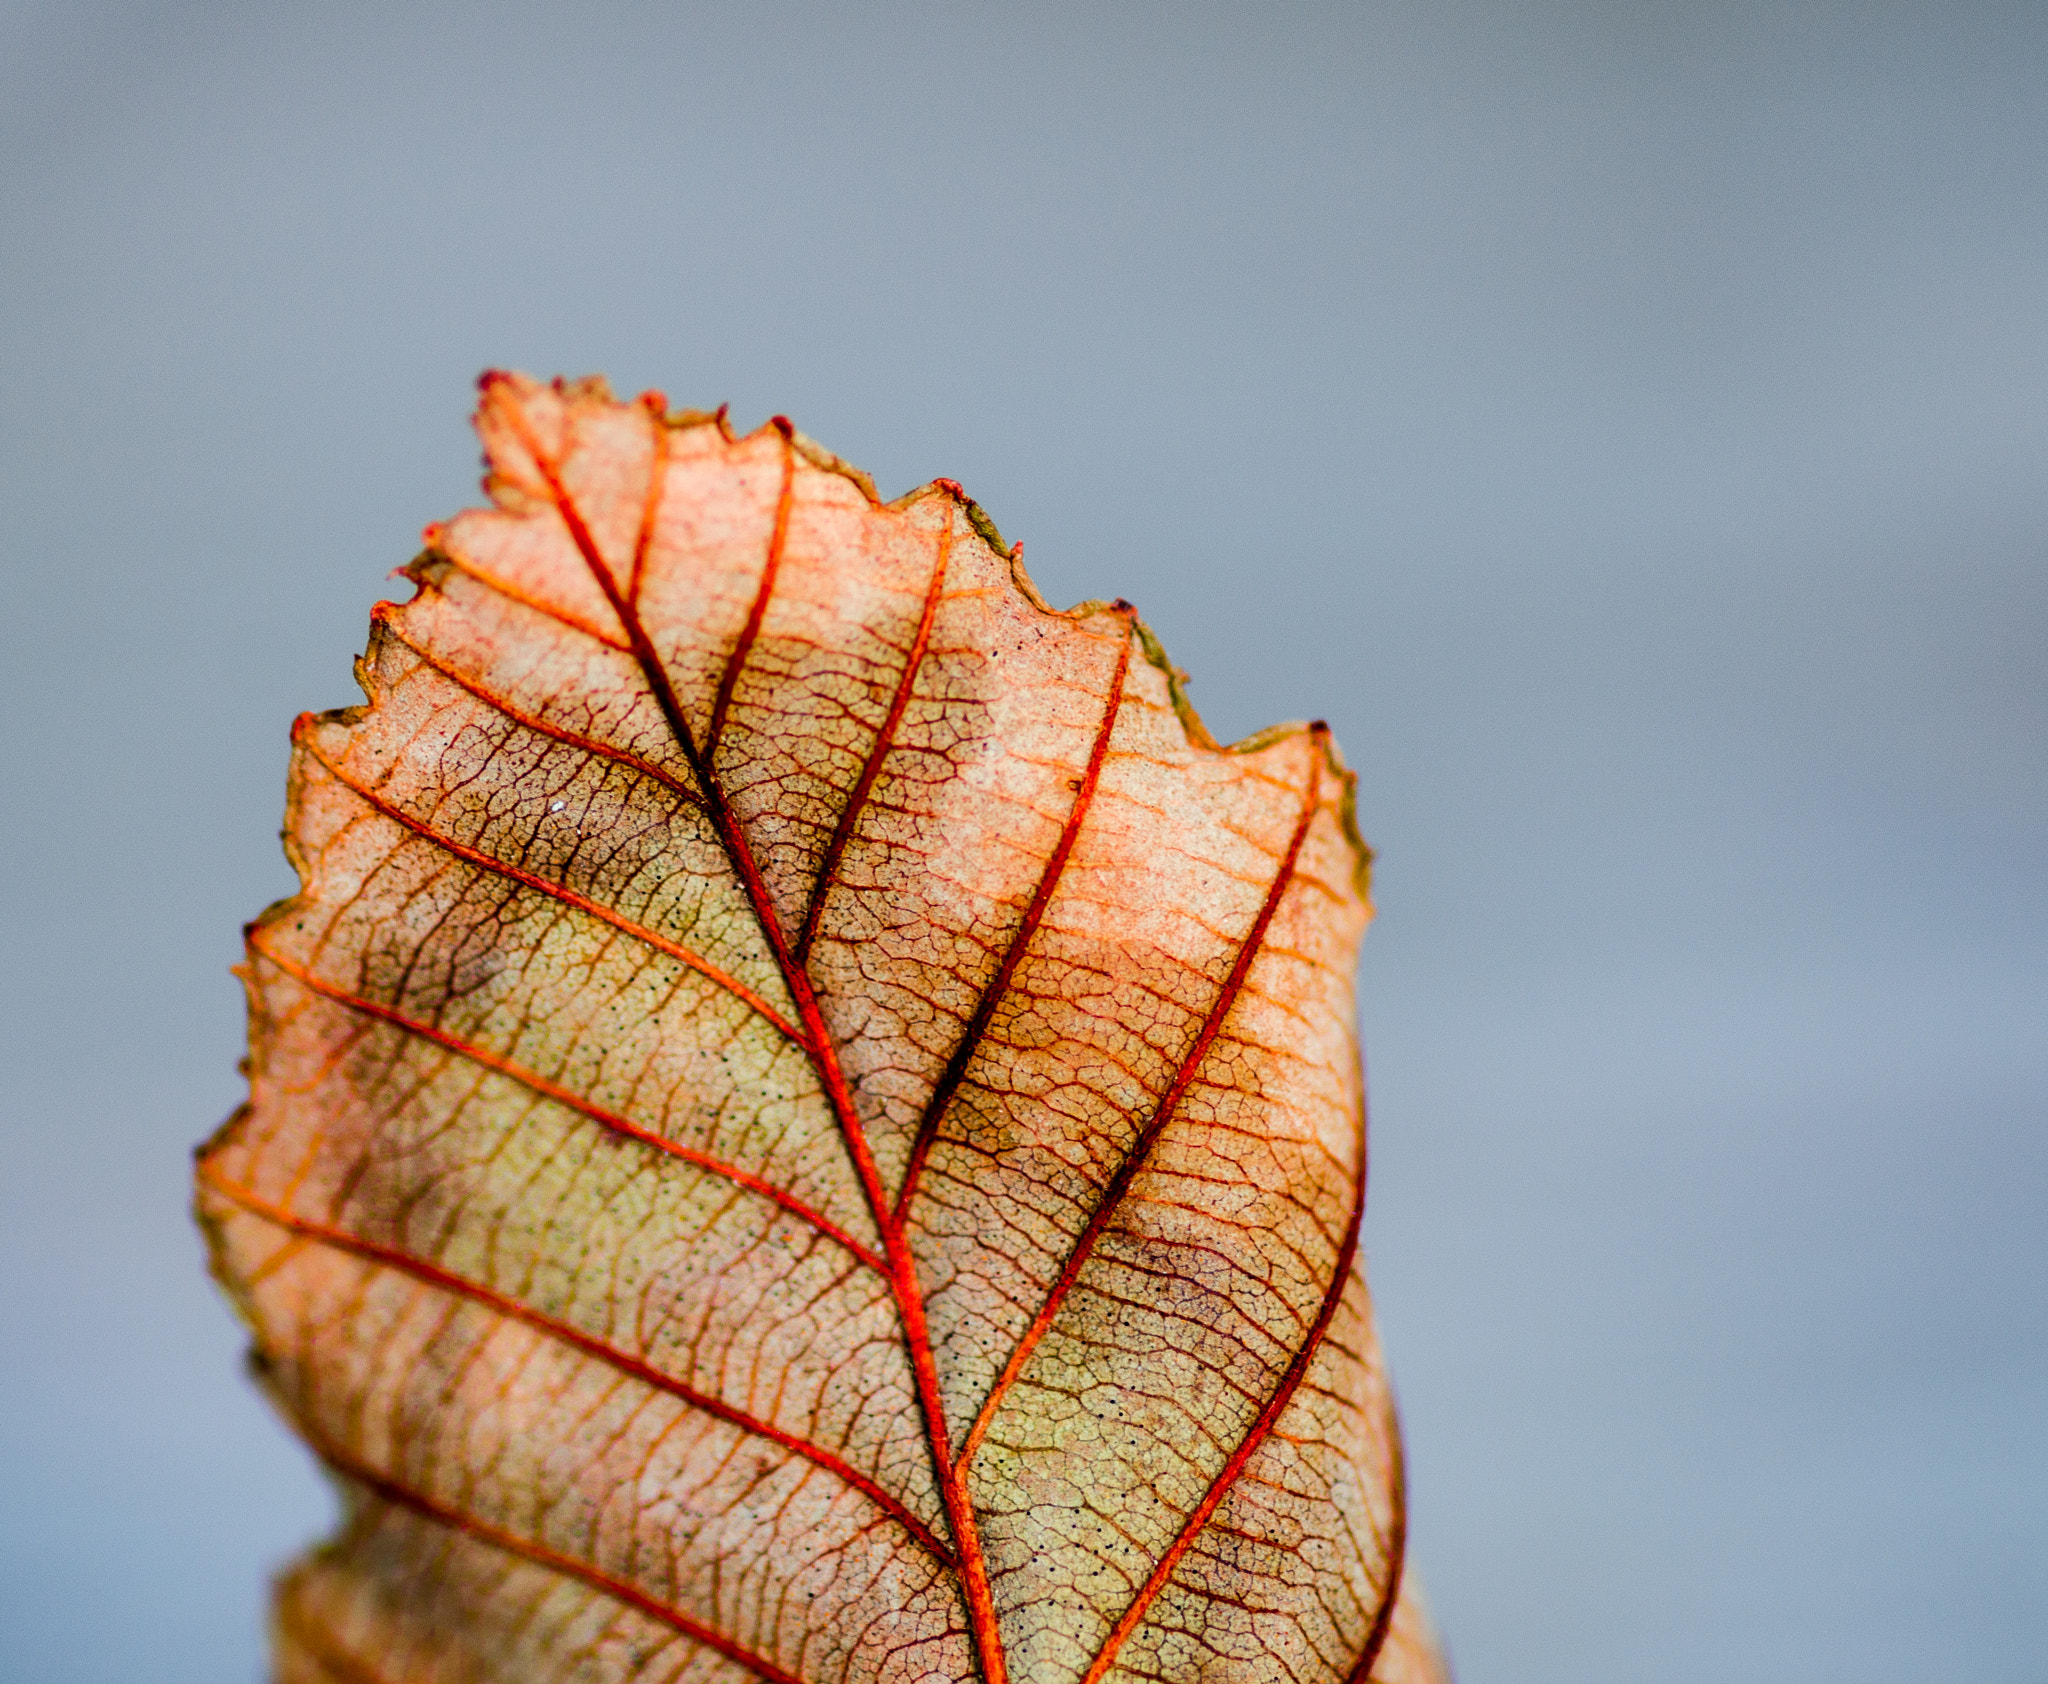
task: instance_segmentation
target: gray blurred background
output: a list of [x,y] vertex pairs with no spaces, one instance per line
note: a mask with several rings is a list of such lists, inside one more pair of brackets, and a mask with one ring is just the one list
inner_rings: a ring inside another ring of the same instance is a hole
[[470,381],[486,365],[609,376],[755,423],[780,410],[896,492],[945,474],[985,503],[1054,601],[1126,594],[1163,634],[1218,735],[1324,714],[1361,772],[1361,813],[1383,857],[1363,982],[1375,1125],[1368,1253],[1411,1435],[1415,1546],[1465,1684],[2048,1678],[2048,242],[2048,9],[2035,5],[686,6],[152,5],[0,5],[0,501],[5,587],[0,1296],[0,1678],[80,1684],[254,1681],[267,1572],[328,1523],[324,1485],[248,1388],[185,1214],[189,1149],[239,1097],[238,923],[291,884],[276,844],[289,718],[348,701],[367,611],[426,523],[475,499]]

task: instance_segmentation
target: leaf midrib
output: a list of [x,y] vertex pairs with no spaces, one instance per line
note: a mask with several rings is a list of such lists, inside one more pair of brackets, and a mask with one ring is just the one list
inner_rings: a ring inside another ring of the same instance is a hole
[[[572,541],[616,617],[675,741],[698,784],[710,818],[780,969],[805,1031],[806,1050],[814,1063],[884,1244],[889,1275],[925,1421],[928,1450],[947,1515],[976,1653],[985,1684],[1006,1684],[1006,1671],[975,1514],[951,1468],[950,1440],[913,1259],[881,1184],[880,1175],[806,973],[795,961],[746,837],[733,814],[713,765],[696,744],[670,677],[634,604],[621,590],[559,472],[513,405],[504,414],[543,481]],[[785,422],[781,430],[787,467],[764,571],[764,584],[750,613],[749,627],[757,631],[786,536],[795,469],[792,433]],[[644,557],[658,511],[661,486],[649,483],[635,557]],[[729,699],[750,640],[743,637],[721,678],[720,698]],[[665,477],[664,439],[656,444],[649,473]],[[649,426],[663,433],[665,420],[650,413]]]

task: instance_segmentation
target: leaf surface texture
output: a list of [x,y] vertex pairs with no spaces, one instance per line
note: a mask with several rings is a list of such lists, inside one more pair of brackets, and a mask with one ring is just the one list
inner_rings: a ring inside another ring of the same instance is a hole
[[1046,609],[980,512],[947,482],[882,505],[863,478],[779,422],[738,438],[716,417],[498,374],[478,409],[492,502],[430,532],[409,603],[380,605],[359,671],[367,705],[297,723],[286,837],[303,888],[250,926],[251,1101],[201,1153],[198,1194],[218,1273],[249,1322],[266,1386],[345,1491],[344,1527],[282,1580],[275,1609],[279,1678],[328,1684],[474,1680],[830,1684],[1422,1681],[1444,1677],[1403,1565],[1401,1454],[1356,1247],[1366,1164],[1351,971],[1368,910],[1345,773],[1320,725],[1214,745],[1125,604]]

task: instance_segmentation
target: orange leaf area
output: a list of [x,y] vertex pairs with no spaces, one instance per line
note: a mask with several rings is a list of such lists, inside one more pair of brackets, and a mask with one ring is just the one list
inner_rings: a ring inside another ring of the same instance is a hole
[[1403,1562],[1401,1454],[1357,1253],[1366,1156],[1351,973],[1368,912],[1347,776],[1320,724],[1217,747],[1127,604],[1048,610],[980,511],[945,481],[884,505],[863,477],[778,422],[751,434],[603,389],[490,375],[478,410],[492,504],[431,531],[408,604],[379,606],[359,672],[367,705],[297,722],[286,843],[304,886],[248,931],[251,1101],[201,1153],[198,1202],[218,1273],[255,1334],[257,1371],[345,1494],[342,1530],[283,1578],[275,1611],[279,1679],[340,1684],[481,1680],[771,1684],[1425,1681],[1444,1677]]

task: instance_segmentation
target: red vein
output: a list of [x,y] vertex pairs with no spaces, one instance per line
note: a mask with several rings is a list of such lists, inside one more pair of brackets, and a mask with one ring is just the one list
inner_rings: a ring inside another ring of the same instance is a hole
[[339,1227],[306,1218],[229,1182],[210,1159],[199,1166],[199,1177],[241,1208],[288,1231],[407,1274],[431,1286],[463,1296],[540,1331],[698,1409],[805,1458],[864,1493],[949,1568],[955,1564],[952,1553],[899,1498],[831,1452],[692,1387],[639,1358],[522,1302],[397,1248],[364,1239]]
[[461,1037],[384,1004],[344,990],[265,946],[252,935],[248,940],[251,950],[311,991],[359,1013],[385,1021],[508,1078],[610,1130],[688,1162],[773,1201],[887,1277],[890,1272],[882,1257],[793,1194],[758,1176],[668,1138],[597,1105],[569,1089]]
[[1290,882],[1318,802],[1324,746],[1322,727],[1310,731],[1310,774],[1303,808],[1281,863],[1259,911],[1204,1022],[1151,1117],[1119,1165],[1033,1321],[1019,1341],[985,1401],[963,1445],[958,1464],[963,1471],[974,1456],[1003,1399],[1057,1315],[1080,1272],[1194,1078],[1240,992],[1252,964],[1261,951],[1264,935]]
[[[926,1425],[928,1445],[945,1502],[959,1562],[960,1579],[984,1684],[1006,1684],[1007,1675],[990,1584],[973,1509],[961,1480],[955,1480],[943,1407],[914,1261],[890,1213],[877,1166],[806,973],[796,964],[749,844],[729,806],[705,750],[698,749],[669,674],[636,611],[622,597],[616,581],[560,477],[515,409],[505,416],[546,481],[564,526],[627,634],[654,697],[704,793],[706,807],[778,963],[808,1037],[807,1045],[886,1248],[889,1271]],[[770,565],[780,558],[781,523],[771,539]],[[765,587],[756,606],[765,607]]]
[[795,1675],[749,1650],[730,1637],[655,1596],[584,1561],[517,1534],[430,1497],[395,1478],[371,1468],[300,1423],[300,1429],[312,1449],[337,1472],[362,1485],[386,1501],[497,1548],[571,1576],[649,1616],[748,1669],[769,1684],[803,1684]]
[[[795,477],[795,455],[791,424],[778,416],[774,422],[783,439],[784,473],[762,574],[747,621],[723,669],[715,697],[703,750],[706,765],[710,763],[720,740],[736,683],[758,636],[776,580],[786,541]],[[596,557],[594,545],[585,548],[586,561]],[[560,483],[550,474],[551,486]]]
[[801,1044],[804,1035],[754,991],[706,959],[669,938],[564,885],[448,837],[343,772],[315,744],[309,733],[299,734],[307,753],[344,787],[350,790],[375,810],[451,854],[594,917],[673,958],[740,999],[786,1037]]
[[1316,1319],[1273,1393],[1230,1456],[1105,1641],[1082,1680],[1082,1684],[1097,1684],[1110,1669],[1121,1646],[1142,1621],[1156,1598],[1258,1449],[1265,1443],[1321,1349],[1353,1269],[1364,1202],[1365,1145],[1362,1114],[1357,1135],[1352,1209],[1332,1274]]
[[1119,644],[1104,714],[1057,843],[997,969],[977,1003],[976,1009],[925,1106],[893,1212],[894,1221],[901,1224],[945,1113],[1046,910],[1067,863],[1099,783],[1123,695],[1131,647],[1129,605],[1121,605],[1125,620],[1125,636]]
[[658,782],[696,809],[702,811],[703,802],[697,791],[648,760],[617,747],[567,729],[521,709],[477,679],[467,676],[404,631],[381,604],[376,614],[387,635],[415,655],[421,663],[516,724],[568,746],[611,761]]
[[[590,638],[604,647],[623,653],[632,653],[631,645],[561,605],[551,603],[472,560],[448,550],[434,549],[435,553],[456,569],[506,598]],[[429,527],[427,537],[434,544],[441,542],[439,530]]]
[[1348,1676],[1345,1684],[1369,1684],[1370,1674],[1389,1634],[1405,1570],[1406,1523],[1405,1456],[1399,1426],[1390,1402],[1388,1410],[1388,1435],[1392,1450],[1391,1489],[1391,1534],[1387,1542],[1388,1573],[1381,1600],[1359,1656]]
[[666,483],[670,436],[664,418],[665,402],[658,394],[648,393],[641,400],[655,421],[652,431],[652,458],[627,592],[627,599],[636,605]]
[[953,537],[953,520],[949,505],[947,525],[940,531],[937,557],[910,650],[886,716],[826,848],[806,913],[793,949],[794,962],[801,967],[805,962],[842,856],[893,742],[926,654],[948,566]]

